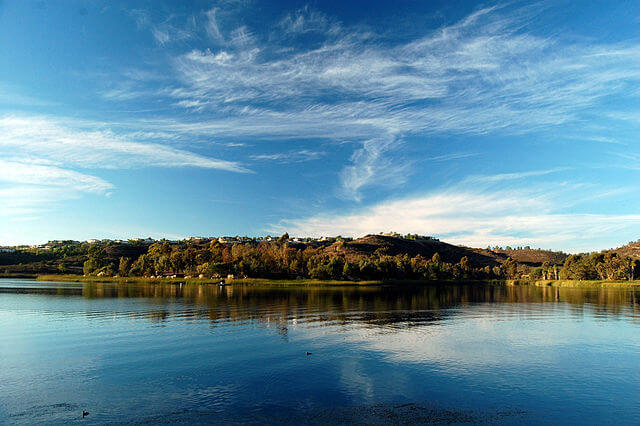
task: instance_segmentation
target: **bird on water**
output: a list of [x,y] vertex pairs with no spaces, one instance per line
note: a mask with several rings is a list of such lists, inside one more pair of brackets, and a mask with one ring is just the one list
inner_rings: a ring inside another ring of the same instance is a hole
[[82,416],[83,418],[87,416],[88,414],[89,416],[89,412],[83,410],[82,412]]

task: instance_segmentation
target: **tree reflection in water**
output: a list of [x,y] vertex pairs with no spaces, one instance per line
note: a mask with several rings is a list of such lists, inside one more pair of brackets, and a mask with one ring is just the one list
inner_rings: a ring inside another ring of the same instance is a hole
[[[460,307],[486,309],[495,304],[529,304],[531,310],[519,308],[518,315],[539,315],[541,307],[548,310],[555,306],[570,309],[573,315],[584,315],[587,307],[590,315],[598,317],[623,317],[636,321],[639,311],[638,290],[618,288],[602,289],[484,285],[475,283],[454,285],[447,283],[424,286],[326,286],[261,286],[237,284],[220,288],[213,285],[187,284],[182,285],[141,283],[131,284],[99,283],[50,283],[30,289],[2,288],[2,292],[25,292],[61,296],[81,296],[88,299],[119,298],[139,299],[150,306],[143,315],[157,323],[179,317],[183,319],[209,319],[214,326],[217,322],[256,321],[278,326],[282,335],[287,336],[287,322],[328,322],[334,324],[343,324],[356,321],[379,326],[408,327],[442,321],[461,312]],[[122,315],[128,312],[115,312]]]

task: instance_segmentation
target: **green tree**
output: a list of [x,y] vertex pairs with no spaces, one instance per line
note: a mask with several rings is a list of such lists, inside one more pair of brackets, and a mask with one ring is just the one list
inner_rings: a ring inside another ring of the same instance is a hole
[[129,276],[131,268],[132,262],[130,258],[126,257],[120,257],[119,262],[118,275],[122,277],[124,277]]
[[518,277],[517,271],[518,267],[518,265],[516,261],[509,257],[508,257],[502,265],[502,270],[505,277],[513,279]]
[[85,275],[90,275],[99,272],[107,263],[106,258],[106,254],[103,248],[97,245],[91,245],[88,250],[87,255],[87,259],[83,265],[83,271]]
[[330,259],[328,266],[329,274],[333,280],[334,279],[338,280],[342,278],[345,263],[343,258],[335,256]]
[[346,261],[344,264],[342,275],[344,279],[351,280],[352,280],[358,277],[360,272],[358,265],[355,263],[350,262]]

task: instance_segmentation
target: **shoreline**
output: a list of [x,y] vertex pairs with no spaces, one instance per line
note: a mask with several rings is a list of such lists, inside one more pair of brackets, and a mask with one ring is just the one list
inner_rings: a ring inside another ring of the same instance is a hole
[[631,288],[640,287],[640,280],[628,281],[600,280],[547,280],[545,281],[536,281],[531,284],[541,287],[577,288]]
[[[104,277],[73,275],[39,275],[35,278],[39,281],[69,282],[106,283],[130,284],[139,283],[162,284],[194,284],[217,285],[223,278],[159,278],[137,277]],[[272,285],[298,285],[302,286],[313,285],[344,286],[355,286],[378,285],[385,284],[381,281],[350,281],[328,280],[304,279],[293,280],[289,279],[273,279],[257,278],[231,279],[225,278],[226,285],[237,284],[261,285],[265,284]]]
[[[525,286],[575,288],[633,288],[640,287],[640,280],[632,281],[590,280],[539,280],[535,281],[523,280],[444,280],[434,281],[412,280],[378,280],[356,281],[301,279],[280,279],[247,278],[243,279],[225,279],[227,284],[287,286],[372,286],[395,285],[421,285],[468,284],[503,286]],[[29,278],[41,281],[64,282],[107,283],[129,284],[140,283],[163,284],[199,284],[214,285],[219,283],[222,279],[196,278],[157,278],[135,277],[99,277],[93,276],[48,274],[44,275],[24,274],[13,274],[9,276],[0,274],[0,278]]]

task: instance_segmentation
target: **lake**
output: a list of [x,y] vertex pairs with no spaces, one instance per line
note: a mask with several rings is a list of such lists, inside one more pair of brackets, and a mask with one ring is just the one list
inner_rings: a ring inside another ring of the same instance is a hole
[[[302,424],[380,423],[640,423],[640,291],[632,289],[579,289],[523,286],[441,285],[418,287],[262,287],[242,285],[223,287],[200,285],[55,283],[4,279],[0,281],[0,423],[18,424],[101,423],[279,423]],[[83,420],[82,410],[90,412]]]

